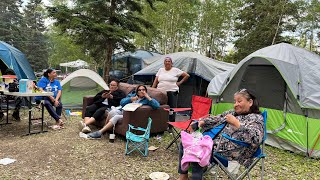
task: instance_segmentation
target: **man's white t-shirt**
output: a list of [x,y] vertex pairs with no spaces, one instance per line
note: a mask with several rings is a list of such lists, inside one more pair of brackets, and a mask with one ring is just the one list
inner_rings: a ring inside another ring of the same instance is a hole
[[157,88],[161,90],[168,91],[179,91],[179,88],[176,83],[177,83],[179,77],[182,75],[183,71],[177,68],[173,67],[168,71],[164,69],[166,68],[160,68],[156,75],[158,78],[159,83],[158,84]]

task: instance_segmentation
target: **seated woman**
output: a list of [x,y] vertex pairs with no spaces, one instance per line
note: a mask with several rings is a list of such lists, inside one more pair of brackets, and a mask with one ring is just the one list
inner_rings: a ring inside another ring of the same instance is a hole
[[[42,97],[39,96],[35,97],[36,102],[37,101],[44,99],[44,105],[48,112],[49,112],[50,116],[54,118],[56,122],[56,125],[52,126],[53,129],[58,129],[62,128],[64,123],[61,118],[62,109],[61,96],[62,92],[62,88],[59,81],[56,79],[57,75],[56,71],[53,69],[47,69],[44,73],[42,78],[38,81],[37,86],[38,87],[40,91],[49,91],[53,92],[54,96]],[[55,106],[55,111],[54,109]]]
[[121,90],[119,88],[119,80],[113,79],[110,83],[110,90],[104,90],[95,95],[93,104],[86,107],[85,116],[83,121],[80,121],[80,129],[83,133],[87,133],[91,132],[91,130],[88,125],[92,124],[96,121],[102,121],[106,110],[111,107],[114,106],[119,106],[120,104],[121,99],[125,98],[125,93]]
[[[154,109],[158,109],[160,106],[159,102],[153,98],[152,98],[147,94],[147,90],[146,86],[142,85],[138,85],[135,92],[130,93],[127,97],[122,99],[120,103],[122,107],[130,103],[140,103],[143,105],[148,105],[152,107]],[[88,138],[96,139],[101,138],[102,134],[111,129],[120,121],[123,119],[123,110],[121,109],[113,108],[109,113],[107,118],[107,122],[105,126],[101,129],[98,131],[91,133],[88,134]]]
[[[220,154],[225,157],[230,161],[238,161],[241,165],[247,166],[251,164],[252,160],[252,156],[259,146],[260,143],[262,142],[264,130],[264,121],[258,106],[258,102],[256,98],[250,93],[245,89],[239,91],[234,94],[234,110],[227,111],[223,113],[219,116],[210,116],[202,120],[200,120],[198,126],[205,130],[205,131],[212,128],[220,121],[224,121],[224,120],[228,123],[222,131],[224,133],[235,139],[238,139],[245,142],[250,144],[250,147],[244,147],[240,145],[235,144],[224,137],[220,140],[221,136],[219,136],[213,140],[214,145],[213,149],[217,148],[217,144],[220,142],[219,149],[216,151]],[[191,163],[192,169],[192,179],[202,179],[203,173],[203,168],[197,163]],[[184,180],[188,179],[188,171],[183,171],[181,168],[181,161],[183,154],[183,148],[180,148],[179,157],[179,164],[178,171],[180,175],[179,179]]]

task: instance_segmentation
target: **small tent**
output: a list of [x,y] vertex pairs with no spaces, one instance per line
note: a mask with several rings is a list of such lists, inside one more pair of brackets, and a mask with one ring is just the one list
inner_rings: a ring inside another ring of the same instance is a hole
[[90,65],[86,62],[80,59],[77,59],[79,60],[64,63],[60,63],[59,66],[64,67],[66,67],[66,74],[68,71],[68,67],[70,68],[74,68],[79,69],[88,68],[89,66]]
[[143,50],[137,50],[133,52],[123,52],[115,54],[112,57],[112,61],[113,65],[111,70],[110,72],[110,76],[115,78],[122,79],[128,79],[130,76],[144,68],[152,62],[145,62],[145,59],[147,59],[154,56],[158,56],[162,54]]
[[63,80],[61,81],[61,85],[63,89],[62,98],[62,102],[65,107],[73,107],[75,108],[82,107],[83,98],[81,97],[89,95],[94,95],[101,91],[102,89],[108,90],[109,88],[105,82],[100,75],[99,75],[93,71],[88,69],[80,69],[72,73]]
[[5,72],[5,70],[9,68],[14,70],[15,73],[18,79],[27,79],[36,80],[36,78],[33,70],[31,66],[25,56],[21,51],[14,47],[2,41],[0,41],[0,68],[1,72]]
[[153,57],[144,60],[147,62],[153,62],[149,66],[134,74],[134,80],[139,81],[150,84],[152,83],[158,70],[164,66],[163,62],[164,62],[165,57],[171,57],[173,61],[173,66],[178,68],[190,74],[191,76],[188,81],[182,84],[180,88],[179,96],[178,101],[178,107],[191,107],[191,99],[192,95],[200,95],[204,96],[206,94],[206,90],[210,80],[218,74],[223,72],[227,70],[230,70],[236,65],[212,59],[194,52],[179,52],[175,53]]
[[244,59],[232,70],[218,75],[212,79],[208,87],[208,94],[215,99],[216,104],[214,104],[213,113],[218,114],[233,107],[233,94],[238,90],[245,87],[256,95],[262,108],[268,109],[268,120],[267,125],[268,135],[267,144],[280,148],[289,150],[294,152],[307,153],[311,156],[320,157],[320,141],[317,140],[320,136],[320,92],[320,56],[298,47],[284,43],[279,44],[263,48],[251,54]]

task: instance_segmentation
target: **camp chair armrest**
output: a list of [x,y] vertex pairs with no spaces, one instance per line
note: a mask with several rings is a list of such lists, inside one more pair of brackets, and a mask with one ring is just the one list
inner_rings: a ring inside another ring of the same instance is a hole
[[169,111],[171,110],[169,109],[171,109],[175,112],[189,111],[193,109],[192,108],[164,108],[164,110]]
[[139,127],[135,127],[133,126],[128,129],[131,129],[141,131],[146,131],[146,129]]
[[222,133],[222,136],[227,139],[236,144],[246,147],[250,147],[251,145],[250,144],[236,139],[232,138],[226,134],[224,133]]

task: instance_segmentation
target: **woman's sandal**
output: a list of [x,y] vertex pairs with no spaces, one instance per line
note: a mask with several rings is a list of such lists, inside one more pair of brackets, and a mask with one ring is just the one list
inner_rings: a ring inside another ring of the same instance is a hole
[[57,124],[61,127],[63,127],[65,123],[61,120],[59,120],[59,124]]
[[50,128],[54,130],[58,130],[63,129],[63,127],[59,125],[53,125],[48,127],[50,127]]

